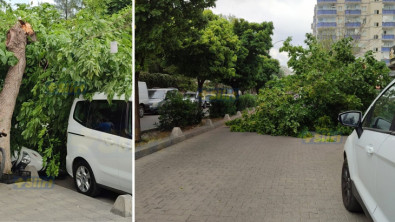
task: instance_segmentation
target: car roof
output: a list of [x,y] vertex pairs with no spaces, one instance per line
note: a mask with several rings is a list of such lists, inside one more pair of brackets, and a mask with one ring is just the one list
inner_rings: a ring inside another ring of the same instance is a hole
[[165,90],[163,91],[177,90],[179,89],[176,88],[157,88],[153,89],[147,89],[150,91]]

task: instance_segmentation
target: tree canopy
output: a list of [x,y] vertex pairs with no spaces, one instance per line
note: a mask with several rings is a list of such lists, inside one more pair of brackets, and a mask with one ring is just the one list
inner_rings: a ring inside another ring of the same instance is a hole
[[259,133],[275,135],[295,135],[305,130],[320,130],[323,126],[334,131],[343,131],[337,123],[337,116],[340,112],[350,110],[358,110],[365,111],[378,93],[376,85],[382,89],[390,82],[389,71],[384,62],[377,61],[371,51],[367,52],[363,57],[356,58],[352,53],[352,38],[342,39],[332,45],[329,49],[317,41],[310,33],[306,35],[306,48],[291,45],[291,39],[286,40],[281,50],[287,52],[290,58],[288,65],[294,70],[295,75],[285,77],[281,79],[269,81],[264,89],[260,90],[259,101],[259,107],[256,113],[242,120],[233,121],[231,129],[235,131],[254,131]]
[[[23,81],[17,101],[17,105],[14,112],[11,142],[13,150],[22,145],[31,148],[36,149],[42,154],[47,165],[47,173],[52,176],[57,174],[60,161],[64,161],[66,139],[67,121],[73,99],[81,94],[90,99],[94,92],[105,92],[110,100],[115,95],[125,94],[127,99],[131,96],[132,88],[132,7],[126,7],[113,14],[108,14],[86,7],[78,12],[72,19],[64,20],[54,6],[49,4],[44,4],[34,7],[22,4],[15,10],[6,5],[6,11],[0,11],[0,20],[5,22],[0,27],[0,53],[7,54],[4,45],[7,30],[20,18],[31,23],[37,35],[37,42],[28,45],[26,49],[27,64]],[[10,55],[6,55],[7,59],[1,59],[0,70],[6,70],[15,63],[15,59]],[[113,40],[118,42],[118,53],[110,54],[110,44]],[[5,72],[0,72],[0,80],[4,79]]]

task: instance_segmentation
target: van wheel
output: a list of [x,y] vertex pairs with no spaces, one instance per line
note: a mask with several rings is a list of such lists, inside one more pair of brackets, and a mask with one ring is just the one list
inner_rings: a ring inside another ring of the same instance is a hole
[[355,197],[353,193],[353,188],[348,166],[347,159],[345,159],[343,164],[342,173],[341,183],[342,187],[342,191],[343,203],[346,209],[351,212],[361,212],[362,210],[361,206],[360,205]]
[[94,177],[93,173],[89,165],[86,161],[80,160],[75,164],[74,169],[73,176],[74,174],[74,180],[75,186],[78,192],[79,192],[92,197],[97,196],[100,192],[100,188],[97,184]]
[[143,105],[139,105],[139,117],[142,118],[144,117],[144,106]]

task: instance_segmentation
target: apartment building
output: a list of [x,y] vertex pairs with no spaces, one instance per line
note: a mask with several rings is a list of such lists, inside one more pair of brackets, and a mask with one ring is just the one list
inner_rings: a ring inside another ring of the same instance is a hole
[[345,37],[353,37],[355,44],[355,51],[357,56],[363,55],[366,51],[371,50],[375,53],[376,59],[384,61],[389,65],[389,54],[391,47],[395,45],[395,0],[318,0],[314,10],[315,11],[312,25],[313,33],[319,40],[334,40]]

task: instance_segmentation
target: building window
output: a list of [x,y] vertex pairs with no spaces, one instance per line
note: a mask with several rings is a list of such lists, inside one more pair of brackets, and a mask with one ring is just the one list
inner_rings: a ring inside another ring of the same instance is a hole
[[374,13],[375,14],[380,14],[379,10],[375,10]]
[[374,39],[378,39],[378,35],[374,35]]
[[341,11],[342,11],[342,6],[338,6],[338,10]]
[[379,23],[376,22],[375,25],[375,27],[379,27]]
[[367,7],[366,6],[362,6],[362,11],[367,11]]
[[378,52],[378,48],[374,48],[374,51],[377,52]]

